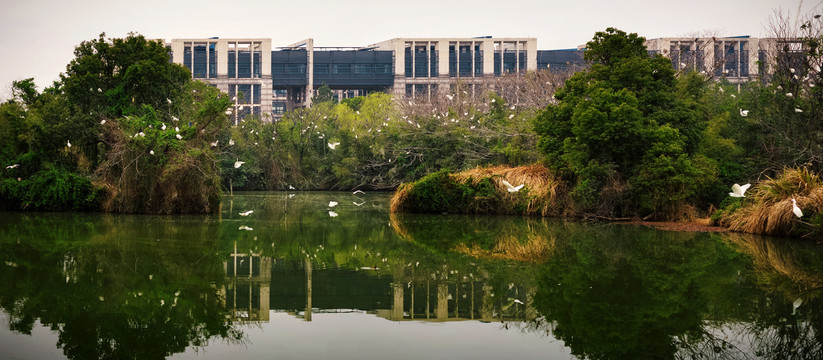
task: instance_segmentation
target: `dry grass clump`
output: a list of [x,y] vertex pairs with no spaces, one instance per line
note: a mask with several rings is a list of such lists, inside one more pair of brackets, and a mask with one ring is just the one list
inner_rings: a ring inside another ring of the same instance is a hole
[[798,264],[797,257],[797,250],[791,249],[791,245],[784,242],[778,242],[770,239],[740,234],[730,234],[724,238],[731,242],[734,246],[742,252],[752,256],[755,265],[763,274],[774,273],[788,279],[793,283],[798,285],[801,290],[819,289],[823,287],[823,276],[816,272],[812,271],[809,267]]
[[728,226],[731,230],[749,233],[773,235],[797,235],[797,229],[805,223],[793,214],[791,198],[795,198],[804,215],[803,220],[813,218],[823,210],[823,183],[819,175],[805,168],[798,169],[787,169],[779,176],[773,179],[769,178],[754,187],[750,195],[745,199],[741,208],[725,216],[720,222],[723,226]]
[[529,234],[526,242],[521,242],[516,236],[507,236],[499,239],[491,250],[485,250],[475,243],[470,247],[463,243],[460,243],[454,247],[454,250],[477,258],[504,259],[536,263],[542,263],[547,261],[550,257],[554,248],[555,242],[554,238],[549,239],[533,234]]
[[[436,212],[490,214],[559,215],[562,211],[562,182],[552,176],[548,169],[541,165],[530,165],[517,167],[497,166],[483,168],[479,167],[454,174],[439,172],[428,176],[414,183],[402,184],[396,191],[391,200],[391,212]],[[509,192],[504,184],[504,179],[514,186],[525,185],[519,192]]]

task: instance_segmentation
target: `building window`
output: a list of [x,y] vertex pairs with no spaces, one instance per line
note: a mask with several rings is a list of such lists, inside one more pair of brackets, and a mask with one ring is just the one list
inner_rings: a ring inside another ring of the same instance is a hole
[[347,74],[351,73],[351,65],[349,64],[333,64],[332,67],[332,73],[335,74]]
[[206,42],[200,43],[185,42],[184,45],[184,55],[183,63],[192,73],[193,78],[216,78],[217,68],[217,53],[215,49],[215,43],[210,43]]
[[261,85],[259,84],[254,84],[252,87],[252,103],[255,104],[261,104]]
[[391,74],[392,72],[392,64],[375,64],[375,73],[380,74]]
[[355,66],[354,70],[355,74],[370,74],[374,73],[373,66],[372,64],[355,64]]
[[274,101],[272,104],[272,113],[275,115],[281,115],[285,113],[286,109],[286,102],[282,101]]
[[329,72],[329,64],[325,63],[315,63],[313,69],[314,67],[314,73],[317,74],[328,74]]
[[286,74],[286,68],[285,64],[272,64],[272,74]]
[[291,74],[305,74],[306,70],[306,64],[288,64],[288,73]]

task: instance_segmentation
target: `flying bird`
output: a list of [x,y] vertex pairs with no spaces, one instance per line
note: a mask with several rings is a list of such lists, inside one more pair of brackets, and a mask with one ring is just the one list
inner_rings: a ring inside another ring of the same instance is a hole
[[334,142],[336,143],[328,143],[328,147],[333,150],[341,143],[338,142]]
[[249,211],[239,213],[240,216],[247,216],[253,213],[253,210],[249,210]]
[[793,197],[791,200],[793,205],[792,210],[794,214],[795,215],[799,218],[801,218],[803,215],[802,210],[798,207],[795,199]]
[[502,180],[502,182],[507,188],[508,192],[517,192],[523,188],[524,184],[522,184],[516,187],[512,186],[508,181],[504,180]]
[[735,183],[732,187],[732,192],[729,193],[729,196],[734,197],[745,197],[745,193],[747,189],[752,185],[750,184],[740,185]]
[[18,167],[20,165],[18,164],[14,164],[12,165],[6,166],[6,169],[13,169]]

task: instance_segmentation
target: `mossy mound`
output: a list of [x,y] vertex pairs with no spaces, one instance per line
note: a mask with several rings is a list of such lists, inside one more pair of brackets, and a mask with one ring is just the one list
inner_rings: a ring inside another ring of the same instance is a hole
[[[531,165],[512,168],[501,166],[473,169],[453,174],[443,170],[429,175],[415,182],[401,185],[397,190],[391,200],[391,212],[432,213],[487,214],[550,215],[559,215],[562,211],[562,205],[558,197],[562,183],[551,175],[547,168],[541,165]],[[509,192],[507,186],[503,184],[503,179],[515,186],[524,185],[519,191]]]

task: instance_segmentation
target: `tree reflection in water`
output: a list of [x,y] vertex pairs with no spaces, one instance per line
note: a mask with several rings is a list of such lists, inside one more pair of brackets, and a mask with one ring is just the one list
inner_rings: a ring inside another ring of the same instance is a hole
[[[89,214],[4,214],[0,221],[0,307],[8,316],[10,330],[30,335],[37,320],[57,332],[59,346],[68,358],[162,358],[191,349],[206,347],[215,340],[245,343],[241,325],[270,322],[269,312],[284,312],[308,321],[326,312],[359,312],[395,321],[432,322],[478,321],[498,323],[503,330],[544,334],[548,340],[561,339],[576,357],[598,359],[649,358],[823,358],[821,305],[822,249],[784,240],[736,235],[662,232],[633,226],[586,224],[534,218],[413,215],[389,216],[381,197],[370,197],[362,207],[348,206],[343,195],[321,194],[234,197],[220,217],[142,217]],[[329,218],[325,211],[329,199],[340,200],[337,218]],[[254,216],[239,218],[235,208],[254,209]],[[251,226],[255,231],[237,231],[240,224]],[[802,303],[796,310],[791,303],[802,297]]]

